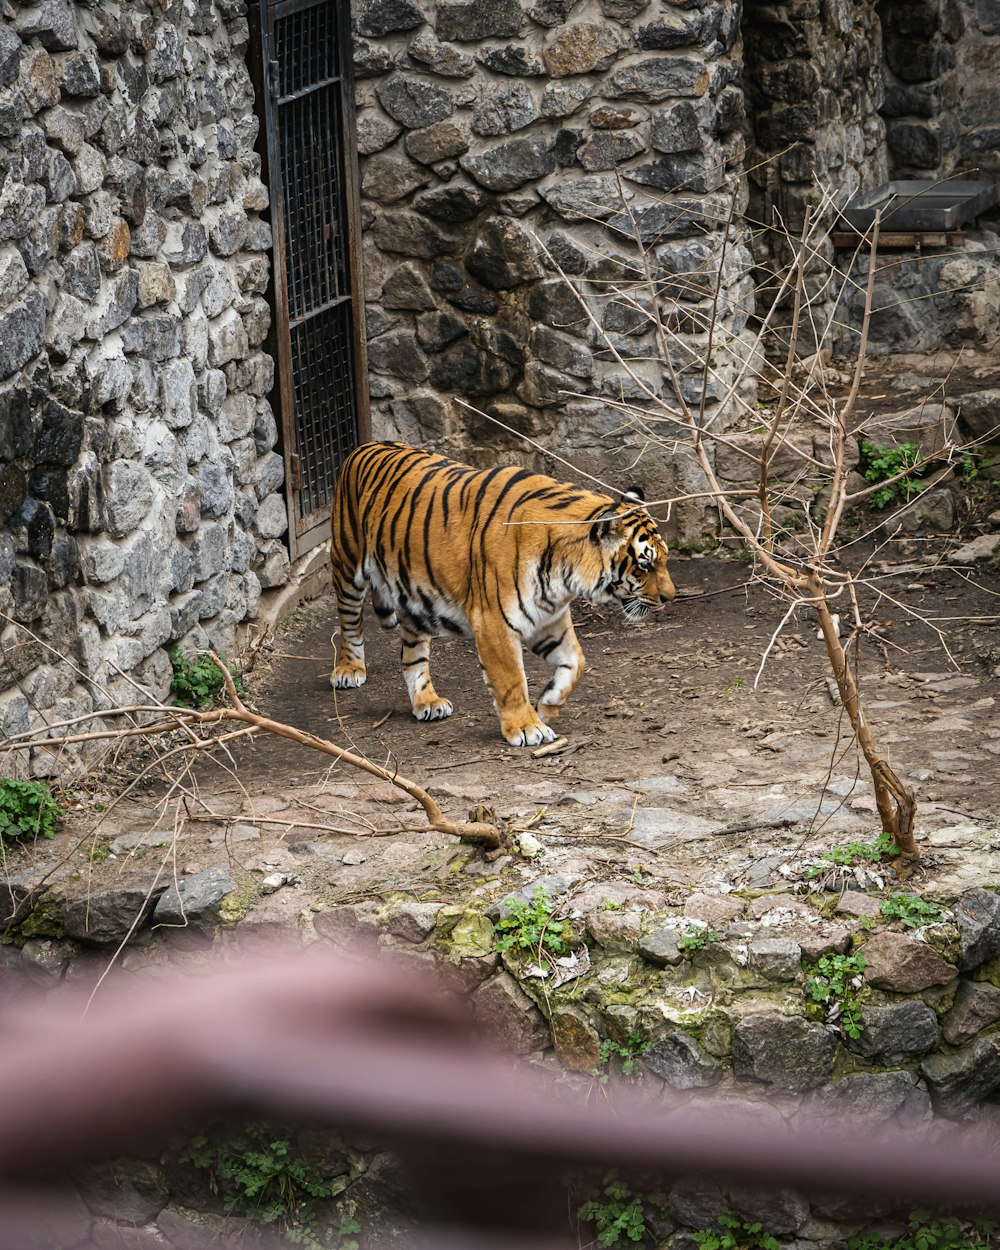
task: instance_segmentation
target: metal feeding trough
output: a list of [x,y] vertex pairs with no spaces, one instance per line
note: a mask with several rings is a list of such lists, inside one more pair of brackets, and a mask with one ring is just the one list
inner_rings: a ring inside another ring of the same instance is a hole
[[991,181],[903,180],[890,182],[869,192],[854,197],[843,210],[843,218],[862,234],[874,224],[876,211],[881,211],[880,229],[884,231],[929,231],[956,230],[994,205],[997,200],[997,186]]

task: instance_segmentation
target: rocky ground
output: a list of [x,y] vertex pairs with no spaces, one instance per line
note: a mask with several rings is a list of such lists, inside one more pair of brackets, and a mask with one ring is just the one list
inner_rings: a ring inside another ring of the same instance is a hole
[[[577,613],[589,669],[558,724],[567,744],[541,759],[503,743],[470,643],[436,642],[432,661],[440,689],[456,703],[451,720],[423,726],[409,716],[393,637],[369,624],[369,682],[335,698],[328,684],[334,609],[329,595],[304,606],[263,652],[247,680],[248,699],[265,714],[355,749],[424,785],[454,819],[483,802],[516,833],[529,830],[540,848],[533,857],[485,858],[480,850],[426,830],[421,811],[406,795],[296,744],[266,735],[205,761],[170,788],[155,773],[111,804],[137,765],[134,757],[78,791],[78,809],[58,843],[9,857],[8,872],[23,881],[54,869],[56,877],[82,871],[89,888],[117,889],[139,870],[139,897],[153,868],[161,885],[214,868],[233,880],[267,878],[283,883],[251,908],[243,924],[284,929],[315,904],[438,887],[504,893],[543,874],[562,873],[587,881],[647,881],[677,891],[787,888],[802,879],[808,859],[852,840],[870,840],[880,832],[869,779],[831,694],[825,655],[809,615],[783,624],[786,607],[744,562],[711,558],[678,558],[672,561],[679,599],[662,617],[629,629],[611,609]],[[1000,879],[1000,718],[997,711],[1000,652],[994,641],[1000,577],[989,565],[948,561],[957,545],[938,544],[920,558],[870,569],[860,670],[868,715],[878,744],[918,795],[917,836],[924,857],[911,889],[947,900],[970,886]],[[541,666],[531,666],[530,679],[537,689]],[[177,755],[167,771],[180,775]]]

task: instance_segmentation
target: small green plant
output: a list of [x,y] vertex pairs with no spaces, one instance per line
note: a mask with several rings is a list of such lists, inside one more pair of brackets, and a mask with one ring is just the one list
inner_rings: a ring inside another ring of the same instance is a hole
[[820,858],[808,867],[805,874],[810,879],[817,877],[828,870],[828,865],[843,866],[853,866],[859,863],[878,863],[884,860],[896,858],[900,853],[890,834],[882,831],[876,839],[870,842],[854,841],[833,847],[831,851],[823,853]]
[[692,1239],[702,1250],[780,1250],[780,1244],[774,1236],[764,1231],[761,1222],[745,1222],[732,1210],[726,1209],[717,1218],[718,1229],[703,1229],[691,1233]]
[[861,1007],[856,995],[861,988],[866,962],[862,953],[853,955],[831,954],[823,956],[814,964],[804,966],[807,977],[805,987],[812,1003],[822,1009],[822,1015],[828,1022],[837,1024],[845,1035],[851,1038],[859,1037],[864,1027],[861,1018]]
[[603,1247],[617,1247],[641,1242],[646,1236],[646,1221],[653,1210],[663,1212],[666,1207],[666,1196],[658,1191],[647,1193],[633,1191],[615,1171],[603,1177],[602,1187],[598,1195],[584,1202],[579,1208],[577,1214],[579,1221],[594,1225],[597,1245]]
[[648,884],[640,865],[632,865],[630,881],[634,884],[640,886]]
[[959,467],[959,474],[963,484],[970,485],[989,465],[988,457],[984,456],[978,457],[967,451],[963,451]]
[[927,1210],[915,1210],[909,1215],[907,1231],[897,1238],[887,1238],[877,1234],[869,1234],[850,1237],[847,1241],[848,1250],[991,1250],[997,1225],[994,1220],[981,1218],[964,1219],[940,1215]]
[[880,917],[888,921],[900,921],[905,927],[916,928],[935,923],[942,919],[942,910],[935,904],[924,900],[913,893],[898,892],[882,900],[880,906]]
[[602,910],[611,911],[617,911],[622,910],[624,906],[623,902],[610,899],[605,899],[602,903]]
[[58,821],[63,811],[45,783],[38,781],[22,781],[5,778],[0,780],[0,837],[15,840],[43,837],[49,839],[54,838]]
[[698,921],[687,920],[677,941],[677,946],[684,957],[690,958],[709,944],[720,940],[720,934]]
[[359,1244],[353,1234],[361,1232],[361,1226],[355,1217],[357,1204],[349,1199],[337,1204],[338,1224],[336,1229],[328,1225],[321,1233],[308,1225],[285,1229],[285,1237],[291,1244],[303,1246],[305,1250],[358,1250]]
[[494,927],[496,935],[496,948],[500,953],[509,951],[515,954],[533,953],[539,956],[544,952],[558,956],[567,953],[570,930],[569,921],[556,921],[547,892],[543,886],[537,886],[528,901],[513,899],[507,905],[507,913]]
[[722,689],[723,696],[732,696],[745,687],[745,679],[741,677],[735,677],[726,681]]
[[632,1031],[624,1044],[611,1039],[603,1039],[600,1046],[600,1060],[601,1068],[595,1069],[593,1074],[598,1077],[605,1074],[601,1071],[616,1061],[622,1075],[630,1078],[636,1076],[639,1071],[639,1060],[652,1043],[643,1039],[640,1033]]
[[895,447],[887,447],[862,439],[861,448],[863,476],[871,483],[883,482],[905,472],[908,476],[900,477],[875,491],[870,497],[872,506],[880,510],[899,500],[907,503],[924,489],[925,484],[917,479],[917,475],[925,473],[929,467],[929,463],[921,454],[915,443],[902,443]]
[[[197,708],[212,704],[225,689],[225,680],[217,665],[209,655],[200,655],[194,659],[185,655],[178,644],[174,644],[168,652],[173,672],[170,690],[177,704]],[[235,687],[240,694],[245,693],[239,679],[234,677]],[[231,662],[227,667],[231,675],[235,673],[234,666]]]
[[90,860],[93,864],[105,861],[110,857],[111,853],[110,847],[104,845],[91,848],[89,855]]
[[225,1210],[251,1218],[265,1224],[277,1224],[293,1240],[311,1250],[337,1244],[320,1238],[314,1226],[318,1215],[313,1202],[333,1196],[331,1184],[295,1153],[289,1134],[278,1127],[260,1122],[249,1122],[235,1135],[217,1139],[204,1135],[193,1136],[179,1155],[179,1161],[208,1172],[214,1186],[222,1196]]

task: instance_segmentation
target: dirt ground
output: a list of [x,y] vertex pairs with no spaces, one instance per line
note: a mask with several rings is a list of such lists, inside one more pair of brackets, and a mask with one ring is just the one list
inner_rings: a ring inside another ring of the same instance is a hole
[[[787,606],[738,559],[687,557],[671,561],[679,598],[661,617],[631,628],[614,609],[574,608],[589,669],[557,723],[566,748],[539,758],[504,743],[469,640],[437,640],[430,660],[438,689],[456,705],[452,719],[426,725],[411,718],[401,677],[396,636],[367,621],[368,684],[335,694],[328,683],[336,608],[330,593],[304,606],[285,624],[247,682],[255,708],[388,765],[427,788],[454,819],[481,801],[519,828],[528,824],[545,849],[532,870],[655,876],[666,884],[730,888],[779,886],[799,857],[880,831],[867,774],[830,692],[826,656],[809,615],[783,625]],[[1000,850],[1000,642],[1000,575],[993,569],[948,566],[946,543],[914,562],[870,566],[874,590],[863,598],[862,690],[877,743],[918,795],[917,833],[924,846],[923,876],[945,893],[993,876],[993,840]],[[288,741],[267,737],[235,751],[240,788],[224,787],[245,821],[282,813],[281,843],[287,847],[305,836],[329,864],[360,838],[369,869],[345,868],[342,884],[348,892],[398,863],[398,839],[425,848],[425,835],[364,836],[416,821],[413,803],[372,811],[364,805],[373,797],[385,804],[387,788]],[[536,693],[544,680],[544,665],[529,658],[529,684]],[[334,818],[343,835],[305,828]]]

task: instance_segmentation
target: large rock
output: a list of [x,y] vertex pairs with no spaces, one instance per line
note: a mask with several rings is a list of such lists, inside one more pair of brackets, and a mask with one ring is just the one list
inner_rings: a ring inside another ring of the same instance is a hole
[[1000,894],[980,888],[973,888],[963,893],[954,909],[954,920],[960,931],[960,950],[958,965],[963,970],[971,969],[1000,955]]
[[479,231],[466,258],[466,269],[487,287],[496,290],[510,289],[532,279],[542,277],[544,270],[538,255],[538,248],[533,238],[515,221],[506,217],[496,217],[488,220]]
[[41,350],[45,337],[46,307],[45,298],[39,290],[32,288],[19,301],[0,313],[0,380],[7,379]]
[[608,68],[621,52],[624,42],[617,28],[605,22],[573,22],[559,32],[546,47],[543,54],[546,66],[551,77],[556,78],[602,71]]
[[590,1072],[599,1067],[601,1060],[601,1045],[599,1035],[585,1013],[579,1007],[569,1006],[553,1011],[550,1021],[552,1040],[557,1056],[564,1066],[576,1071]]
[[376,38],[392,33],[414,29],[424,23],[425,19],[421,9],[410,0],[364,0],[357,8],[354,18],[354,26],[357,33],[362,36]]
[[919,1072],[927,1082],[935,1109],[943,1115],[957,1118],[974,1109],[1000,1086],[1000,1038],[995,1036],[980,1039],[952,1053],[931,1055],[920,1064]]
[[643,1061],[648,1068],[673,1088],[681,1090],[711,1086],[717,1084],[723,1076],[723,1067],[704,1051],[695,1038],[683,1031],[678,1030],[659,1039],[644,1052]]
[[874,935],[863,947],[865,965],[864,978],[873,987],[901,993],[916,993],[934,986],[946,984],[957,975],[957,969],[927,944],[900,933],[885,931]]
[[502,971],[479,987],[471,996],[471,1004],[479,1031],[498,1048],[519,1055],[528,1054],[547,1048],[550,1041],[549,1032],[539,1010],[508,973]]
[[64,935],[88,945],[101,946],[116,946],[131,933],[137,932],[145,926],[163,890],[163,885],[156,885],[151,881],[139,881],[105,889],[93,889],[78,897],[67,899],[63,908]]
[[521,0],[443,0],[437,5],[436,18],[436,35],[443,40],[470,41],[518,36],[525,21]]
[[909,1072],[902,1071],[888,1072],[855,1072],[810,1095],[807,1107],[812,1114],[830,1115],[833,1119],[853,1124],[880,1123],[892,1118],[921,1092],[917,1089]]
[[476,134],[493,137],[511,133],[527,126],[538,119],[539,112],[530,88],[526,84],[502,82],[492,85],[481,94],[472,119],[471,128]]
[[448,91],[414,75],[398,73],[389,78],[376,89],[376,93],[383,108],[396,122],[411,129],[421,128],[442,121],[455,111],[455,101]]
[[153,918],[155,925],[190,928],[197,930],[213,929],[219,920],[219,905],[225,897],[235,889],[235,884],[226,867],[221,865],[206,870],[181,881],[164,892],[157,904]]
[[622,210],[624,201],[630,199],[630,195],[613,176],[596,176],[559,180],[552,186],[539,189],[550,208],[567,221],[586,221],[606,219]]
[[733,1066],[737,1076],[761,1081],[781,1089],[803,1091],[822,1084],[832,1073],[837,1047],[833,1034],[824,1025],[799,1018],[768,1012],[745,1016],[733,1029]]
[[953,1045],[960,1045],[968,1041],[977,1033],[1000,1019],[1000,989],[986,982],[972,982],[964,979],[960,982],[951,1008],[942,1019],[944,1040]]
[[925,1054],[936,1045],[938,1037],[938,1022],[935,1012],[924,1003],[911,1001],[891,1004],[887,1006],[864,1006],[861,1011],[863,1030],[858,1038],[850,1040],[847,1044],[851,1050],[885,1064],[895,1064],[908,1056]]
[[659,56],[617,68],[603,84],[603,94],[610,99],[631,98],[647,103],[658,103],[670,98],[704,96],[708,89],[710,77],[708,68],[702,62],[677,57]]
[[459,164],[469,175],[488,190],[504,192],[513,190],[553,172],[556,166],[550,142],[541,135],[511,140],[482,153],[460,157]]

